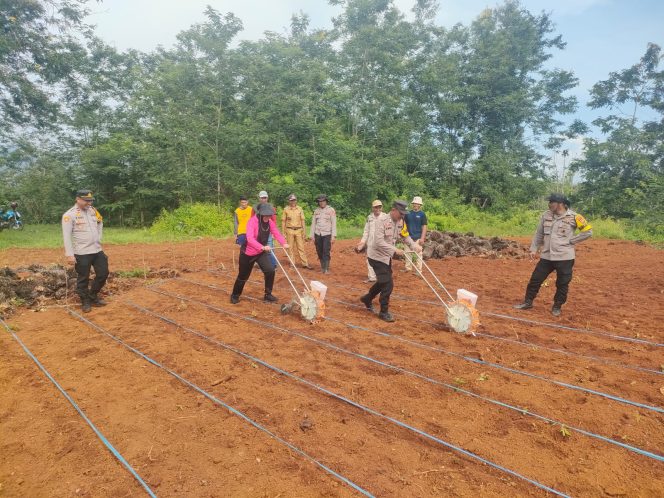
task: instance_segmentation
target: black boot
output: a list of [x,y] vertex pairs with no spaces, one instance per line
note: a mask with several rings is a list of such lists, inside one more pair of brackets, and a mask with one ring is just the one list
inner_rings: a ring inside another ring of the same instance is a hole
[[551,314],[556,317],[560,316],[561,314],[561,305],[559,304],[554,303],[554,304],[551,310]]
[[82,302],[82,311],[83,313],[87,313],[91,311],[91,300],[89,299],[84,299]]
[[237,278],[234,284],[232,292],[232,295],[237,297],[237,298],[239,302],[239,298],[243,291],[243,289],[246,283],[246,280],[241,280]]
[[102,299],[96,294],[92,294],[90,295],[91,299],[91,305],[97,307],[102,307],[107,305],[108,303]]
[[360,300],[365,306],[369,311],[374,312],[373,304],[372,301],[371,296],[367,294],[360,297]]
[[272,293],[275,277],[275,272],[271,272],[269,273],[265,273],[265,290],[264,301],[273,303],[279,301],[276,297],[272,295]]
[[233,294],[231,294],[230,299],[230,303],[233,304],[238,304],[240,300],[240,296]]
[[525,300],[521,303],[517,304],[512,307],[515,309],[524,310],[531,309],[533,306],[533,301],[531,300]]
[[381,311],[378,315],[380,319],[390,323],[395,322],[395,320],[391,313],[389,311],[385,310],[386,311]]

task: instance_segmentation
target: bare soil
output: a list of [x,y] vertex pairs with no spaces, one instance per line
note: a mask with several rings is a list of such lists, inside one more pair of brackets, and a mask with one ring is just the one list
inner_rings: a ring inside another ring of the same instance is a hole
[[[356,305],[367,288],[365,258],[353,252],[351,240],[336,243],[329,275],[304,270],[305,276],[328,284],[327,319],[313,326],[262,301],[261,274],[256,270],[238,306],[228,303],[239,248],[228,241],[203,240],[179,244],[106,246],[112,271],[135,271],[141,278],[112,277],[106,290],[109,306],[94,309],[85,318],[192,382],[376,496],[547,496],[546,491],[320,391],[316,385],[571,496],[664,496],[664,463],[574,431],[575,427],[657,454],[664,453],[664,414],[560,385],[565,383],[662,409],[664,405],[664,348],[652,344],[664,344],[664,252],[638,243],[591,240],[579,248],[569,300],[560,319],[549,315],[556,277],[545,284],[533,310],[517,313],[510,306],[521,299],[533,265],[528,259],[465,257],[428,261],[451,292],[463,287],[478,294],[481,323],[478,337],[458,335],[445,328],[443,308],[419,277],[401,272],[404,263],[394,262],[395,286],[391,308],[398,320],[388,325]],[[68,313],[66,306],[78,311],[78,300],[68,291],[10,315],[8,323],[82,409],[159,496],[351,496],[359,493],[288,448]],[[0,496],[141,496],[145,493],[8,333],[0,329]],[[0,267],[64,264],[61,251],[21,249],[0,252]],[[293,294],[280,270],[274,293],[285,303]],[[570,330],[498,317],[490,312],[575,328]],[[459,392],[464,390],[517,407],[522,413]],[[421,375],[416,376],[361,358],[359,354]],[[266,369],[257,359],[284,370],[296,379]],[[136,304],[168,319],[170,324],[136,308]],[[255,357],[254,361],[223,347],[221,343]],[[623,341],[608,334],[647,341],[643,343]],[[543,422],[532,414],[543,415],[556,423]],[[307,247],[311,262],[316,261],[313,247]]]

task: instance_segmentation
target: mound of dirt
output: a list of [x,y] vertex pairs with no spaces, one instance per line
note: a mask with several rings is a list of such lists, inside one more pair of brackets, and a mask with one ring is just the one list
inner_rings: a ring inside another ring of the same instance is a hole
[[[62,301],[68,296],[77,300],[75,291],[77,275],[73,267],[66,267],[56,264],[45,266],[33,264],[26,267],[21,267],[14,269],[8,267],[0,268],[0,316],[9,315],[16,307],[24,306],[35,308],[39,308],[49,301]],[[125,276],[124,272],[111,272],[102,293],[110,294],[133,287],[138,282],[147,280],[174,278],[181,274],[178,270],[163,267],[155,270],[150,269],[144,274],[139,275],[133,273],[129,276]],[[90,276],[94,277],[93,269]]]
[[471,232],[466,233],[431,231],[427,233],[427,240],[423,249],[423,259],[440,259],[447,257],[478,256],[492,259],[503,258],[523,259],[529,255],[529,248],[511,240],[503,239],[498,237],[486,238],[476,236]]

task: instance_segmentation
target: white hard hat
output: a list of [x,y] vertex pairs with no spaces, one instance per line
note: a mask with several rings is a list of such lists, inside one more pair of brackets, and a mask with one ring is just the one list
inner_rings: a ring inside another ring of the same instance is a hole
[[412,201],[412,202],[410,203],[415,204],[423,205],[423,202],[421,197],[419,196],[415,196]]

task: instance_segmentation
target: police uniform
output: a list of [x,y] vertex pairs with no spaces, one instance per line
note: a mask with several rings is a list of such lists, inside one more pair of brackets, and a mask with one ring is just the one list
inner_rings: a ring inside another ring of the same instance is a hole
[[[76,260],[75,267],[77,274],[77,292],[83,304],[84,311],[89,311],[90,304],[97,305],[105,304],[99,298],[98,294],[105,284],[109,274],[108,265],[108,259],[102,249],[101,242],[103,226],[103,219],[99,212],[90,204],[86,209],[75,205],[63,214],[62,221],[62,228],[65,253],[67,257],[74,256]],[[79,191],[76,196],[86,200],[93,200],[92,191]],[[95,277],[90,287],[89,285],[90,267],[95,269]]]
[[[552,272],[556,270],[556,290],[552,312],[559,315],[561,306],[566,302],[569,286],[572,279],[575,259],[575,245],[591,237],[592,233],[592,228],[585,218],[568,208],[561,216],[549,210],[542,215],[530,248],[531,252],[535,254],[541,246],[541,257],[532,274],[526,290],[524,303],[516,308],[526,309],[532,306],[532,302],[537,295],[542,284]],[[575,234],[577,229],[579,233]]]
[[[292,207],[289,205],[284,208],[282,215],[282,228],[286,236],[287,242],[290,247],[288,251],[296,265],[298,258],[303,267],[307,268],[309,267],[305,250],[305,242],[304,238],[306,229],[304,211],[300,206],[296,206]],[[288,200],[296,200],[295,196],[291,196]]]
[[[312,220],[311,229],[311,237],[314,238],[318,258],[321,263],[321,268],[324,273],[328,273],[331,256],[331,239],[336,237],[337,233],[336,226],[336,212],[331,206],[327,205],[323,208],[319,207],[315,209]],[[327,200],[327,196],[319,196],[316,201]]]
[[[361,242],[365,244],[367,248],[373,244],[375,229],[376,220],[380,217],[381,213],[377,216],[372,212],[372,213],[368,215],[364,228],[363,234]],[[367,256],[368,280],[370,282],[376,282],[376,276],[375,272],[369,262],[368,258]]]
[[[371,303],[376,296],[380,294],[380,317],[388,321],[394,321],[388,311],[390,295],[393,289],[393,281],[391,261],[396,249],[395,244],[401,240],[412,250],[420,252],[421,248],[411,238],[402,219],[395,222],[389,213],[381,213],[375,221],[374,235],[372,243],[368,245],[367,250],[368,260],[376,275],[376,283],[369,289],[368,293],[360,298],[367,308],[372,309]],[[392,205],[404,215],[406,211],[406,203],[402,201],[397,201]]]

